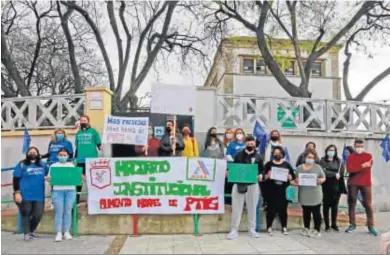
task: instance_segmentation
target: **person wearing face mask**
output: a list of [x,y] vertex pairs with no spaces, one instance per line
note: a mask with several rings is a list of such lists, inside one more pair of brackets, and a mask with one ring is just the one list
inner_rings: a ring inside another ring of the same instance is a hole
[[[231,240],[238,238],[238,230],[240,223],[244,204],[245,202],[247,210],[248,218],[248,233],[250,237],[254,238],[258,238],[259,236],[255,229],[256,225],[256,209],[259,198],[259,194],[260,192],[258,183],[253,184],[238,183],[234,183],[232,193],[232,227],[231,231],[228,235],[227,238]],[[245,145],[244,149],[237,153],[235,157],[234,163],[247,164],[257,164],[258,168],[258,179],[260,182],[263,178],[264,166],[263,159],[260,154],[256,153],[256,144],[254,136],[247,136],[245,140]]]
[[[76,134],[75,141],[75,145],[76,149],[75,156],[77,162],[77,166],[83,168],[83,175],[85,175],[86,168],[85,163],[85,158],[97,158],[99,154],[98,155],[98,150],[102,150],[102,144],[100,135],[97,130],[90,126],[90,120],[88,116],[84,115],[80,117],[80,130]],[[82,190],[82,186],[77,186],[77,205],[80,201],[80,193]]]
[[26,154],[26,158],[16,165],[13,174],[13,181],[14,199],[22,216],[22,225],[24,236],[24,241],[29,241],[33,239],[37,239],[38,237],[35,231],[40,222],[44,212],[45,192],[45,180],[49,170],[46,164],[41,161],[41,157],[39,151],[36,147],[30,147]]
[[285,153],[285,157],[284,160],[291,164],[290,157],[287,147],[283,145],[281,135],[279,131],[277,130],[272,130],[270,134],[270,140],[265,152],[265,160],[273,161],[272,155],[272,151],[274,147],[279,146],[283,147]]
[[[337,224],[338,206],[341,194],[346,194],[346,188],[344,180],[344,176],[345,170],[344,165],[342,161],[338,156],[337,149],[335,145],[329,145],[325,150],[325,156],[320,159],[320,164],[325,172],[326,176],[326,181],[322,184],[323,194],[323,214],[325,225],[325,230],[329,232],[330,228],[338,232],[339,230]],[[331,208],[331,226],[329,223],[329,211]]]
[[[302,164],[306,162],[305,161],[304,152],[302,152],[299,156],[296,163],[296,167],[297,167]],[[305,145],[305,150],[308,149],[312,149],[316,150],[316,144],[314,142],[310,141]],[[319,160],[317,158],[316,163],[319,164]]]
[[179,130],[175,130],[174,121],[170,120],[169,119],[166,123],[166,127],[165,132],[160,141],[159,154],[159,156],[163,156],[167,157],[174,156],[181,156],[182,152],[185,148],[185,147],[182,135],[180,134]]
[[187,157],[199,157],[199,152],[198,143],[195,137],[191,136],[191,130],[189,125],[185,124],[182,129],[183,138],[184,142],[184,149],[182,153],[182,156]]
[[152,125],[149,125],[148,134],[148,144],[145,146],[135,146],[135,151],[138,155],[142,156],[151,157],[156,157],[158,156],[158,152],[160,145],[160,140],[155,137],[154,136]]
[[237,128],[234,133],[235,139],[235,140],[230,143],[227,149],[226,153],[226,157],[227,161],[232,162],[233,162],[236,155],[245,148],[245,139],[244,141],[245,135],[244,130],[241,128]]
[[224,153],[226,156],[226,152],[228,147],[230,143],[234,141],[234,130],[230,128],[229,128],[225,130],[224,137],[223,146],[224,144]]
[[[267,226],[267,232],[272,236],[272,225],[275,217],[278,213],[282,228],[282,232],[284,235],[288,235],[287,228],[287,222],[288,218],[287,211],[289,201],[287,199],[286,195],[286,191],[291,181],[295,179],[295,175],[294,170],[290,164],[284,160],[285,154],[283,147],[275,146],[272,152],[273,156],[273,160],[268,162],[265,166],[265,174],[264,178],[268,184],[268,190],[272,196],[267,202],[267,220],[266,218]],[[274,168],[280,168],[288,170],[287,181],[283,181],[275,180],[271,179],[271,175]]]
[[[299,186],[298,193],[298,200],[302,207],[303,212],[303,216],[304,228],[301,234],[304,236],[312,237],[316,238],[321,236],[321,205],[323,198],[323,193],[321,185],[323,183],[326,181],[326,177],[324,171],[321,166],[315,163],[315,159],[318,158],[316,151],[312,149],[307,149],[304,153],[305,159],[305,163],[301,165],[297,168],[297,177],[293,183]],[[316,178],[316,186],[300,186],[299,174],[315,174]],[[310,229],[310,224],[312,215],[313,215],[314,225],[314,229],[312,232]]]
[[355,139],[354,146],[355,152],[349,155],[346,165],[349,174],[348,183],[348,195],[349,215],[350,225],[346,232],[351,233],[356,230],[355,211],[356,207],[358,192],[360,191],[362,195],[363,200],[363,204],[366,213],[368,230],[372,235],[376,236],[379,234],[374,226],[374,218],[372,202],[372,185],[371,174],[373,163],[373,158],[371,154],[364,151],[364,141],[360,139]]
[[[52,200],[54,205],[55,219],[55,229],[56,233],[55,242],[59,242],[63,239],[67,240],[71,240],[73,238],[70,233],[70,231],[72,220],[72,211],[74,203],[76,199],[76,190],[75,186],[62,186],[54,185],[52,192]],[[68,151],[64,147],[58,151],[57,158],[58,156],[58,162],[51,165],[49,175],[53,168],[60,167],[75,167],[74,163],[68,161],[69,155]],[[50,180],[50,176],[48,179]]]
[[218,139],[217,134],[217,130],[215,127],[211,127],[208,131],[206,137],[204,150],[202,155],[203,157],[219,159],[223,159],[224,157],[224,149],[221,141]]
[[64,129],[59,128],[55,130],[55,131],[51,141],[49,142],[48,149],[48,153],[42,156],[42,158],[48,158],[49,165],[58,162],[58,158],[57,155],[59,150],[63,148],[67,150],[69,154],[69,158],[73,158],[73,147],[71,142],[67,140],[66,135],[66,133]]

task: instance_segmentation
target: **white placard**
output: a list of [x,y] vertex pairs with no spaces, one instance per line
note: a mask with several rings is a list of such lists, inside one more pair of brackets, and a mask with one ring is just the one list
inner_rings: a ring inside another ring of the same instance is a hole
[[144,117],[136,118],[123,117],[111,116],[106,116],[102,138],[104,144],[113,144],[111,143],[120,144],[145,145],[147,144],[148,134],[149,119]]
[[151,91],[151,112],[154,113],[170,114],[177,115],[188,115],[192,116],[195,114],[196,94],[196,90],[195,86],[165,85],[167,84],[153,84]]
[[224,187],[227,164],[225,160],[205,158],[167,157],[157,157],[155,158],[99,158],[86,160],[86,180],[88,187],[88,214],[215,214],[224,214]]
[[310,186],[312,187],[317,186],[317,174],[311,173],[299,173],[299,186]]
[[271,170],[271,179],[274,180],[278,181],[287,182],[289,171],[289,169],[282,168],[276,167],[272,167]]

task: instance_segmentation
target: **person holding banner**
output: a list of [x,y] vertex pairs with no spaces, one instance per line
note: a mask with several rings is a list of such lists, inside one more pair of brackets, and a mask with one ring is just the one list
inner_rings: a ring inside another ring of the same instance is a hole
[[[72,220],[72,211],[74,203],[76,199],[76,191],[75,186],[64,186],[54,185],[52,192],[52,200],[54,205],[55,217],[55,229],[56,233],[55,242],[60,242],[63,238],[66,240],[70,240],[73,238],[70,233],[71,224]],[[52,164],[50,168],[49,176],[54,168],[63,167],[67,168],[70,167],[75,167],[74,163],[68,161],[69,155],[68,151],[64,148],[59,150],[57,155],[59,162]],[[50,177],[47,179],[50,180]]]
[[[297,174],[298,176],[295,181],[294,181],[296,185],[299,185],[298,194],[298,200],[302,207],[303,213],[304,228],[301,233],[303,236],[314,237],[321,237],[321,205],[323,198],[323,193],[321,185],[323,183],[327,180],[324,172],[321,166],[315,163],[316,158],[318,158],[316,151],[313,149],[307,149],[304,153],[305,163],[301,165],[297,168]],[[312,215],[313,215],[314,225],[314,229],[312,232],[310,229],[310,224]]]
[[199,157],[199,152],[198,143],[195,137],[191,136],[191,130],[189,125],[187,123],[182,129],[183,138],[184,142],[184,149],[182,153],[182,156],[187,157]]
[[[83,168],[83,175],[85,175],[85,158],[98,158],[98,150],[102,150],[102,144],[100,135],[97,130],[90,126],[90,120],[87,115],[83,115],[80,119],[80,130],[76,133],[75,144],[76,150],[75,155],[77,166]],[[82,190],[82,186],[77,186],[77,205],[80,201],[80,193]]]
[[232,191],[232,227],[231,231],[228,235],[227,238],[231,240],[238,238],[238,231],[245,202],[248,216],[248,233],[250,237],[255,238],[260,237],[256,231],[256,208],[258,203],[260,191],[259,187],[259,183],[257,181],[261,181],[263,178],[264,165],[263,160],[260,154],[256,153],[256,142],[254,136],[247,136],[245,140],[245,149],[239,152],[235,157],[234,163],[249,164],[257,164],[257,177],[256,183],[234,183]]
[[164,134],[160,141],[159,154],[159,156],[167,157],[174,156],[181,156],[182,152],[185,148],[184,142],[182,136],[178,130],[176,130],[175,124],[173,120],[168,120],[166,123],[166,129]]
[[[326,176],[326,181],[322,184],[323,194],[323,214],[325,225],[325,231],[329,231],[331,228],[338,232],[339,230],[337,224],[338,206],[341,194],[347,194],[344,179],[344,174],[345,170],[344,165],[342,161],[338,156],[337,150],[336,146],[332,144],[328,146],[325,150],[325,156],[320,159],[320,164],[325,172]],[[331,208],[331,226],[329,223],[329,211]]]
[[73,150],[72,143],[69,141],[67,139],[65,130],[61,128],[57,128],[54,133],[52,139],[49,143],[48,148],[48,153],[42,156],[42,158],[48,158],[49,165],[58,162],[58,160],[57,155],[60,149],[65,148],[66,148],[69,153],[69,157],[73,159]]
[[13,172],[13,181],[14,199],[18,207],[22,217],[22,227],[24,235],[24,241],[29,241],[38,237],[35,232],[36,229],[40,222],[44,212],[45,194],[45,180],[49,170],[46,164],[41,161],[41,156],[38,149],[35,147],[30,147],[27,151],[25,159],[18,163]]
[[226,154],[226,158],[228,160],[226,161],[233,162],[236,155],[245,148],[246,144],[245,139],[245,133],[243,129],[241,128],[237,128],[234,133],[235,140],[231,142],[227,148]]
[[160,145],[160,140],[155,137],[154,134],[153,130],[152,125],[149,125],[148,132],[148,144],[145,146],[140,146],[142,145],[136,146],[135,147],[135,151],[138,155],[143,156],[152,157],[156,157],[158,156],[158,152]]
[[264,178],[268,184],[268,192],[273,196],[267,202],[267,232],[272,236],[272,225],[276,215],[278,213],[281,224],[283,234],[286,235],[288,234],[287,229],[287,223],[288,217],[287,210],[289,201],[287,199],[286,195],[286,191],[291,181],[295,179],[294,170],[290,164],[284,160],[285,154],[283,147],[277,146],[272,150],[273,160],[266,163],[265,168],[265,174]]
[[203,157],[219,159],[223,159],[224,157],[224,150],[222,142],[218,139],[217,134],[217,130],[215,127],[211,127],[208,131],[206,136],[205,145],[203,153]]
[[349,173],[348,186],[348,197],[349,213],[350,225],[346,232],[351,233],[356,230],[355,214],[355,210],[357,201],[358,192],[360,191],[362,195],[363,199],[363,205],[365,209],[367,218],[367,224],[369,232],[374,236],[378,236],[378,232],[374,226],[374,215],[372,203],[372,180],[371,174],[373,163],[373,158],[371,154],[364,151],[364,141],[360,139],[355,139],[354,146],[355,152],[349,155],[346,166]]

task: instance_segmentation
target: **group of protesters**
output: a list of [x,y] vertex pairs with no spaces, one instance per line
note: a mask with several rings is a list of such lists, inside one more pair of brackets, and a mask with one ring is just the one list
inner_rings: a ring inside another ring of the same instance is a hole
[[[279,216],[283,234],[288,235],[288,216],[287,209],[291,200],[287,194],[293,185],[298,187],[298,201],[302,206],[304,227],[302,235],[310,237],[320,237],[323,217],[326,231],[339,231],[337,224],[338,206],[341,195],[348,194],[350,226],[345,232],[350,233],[356,230],[355,211],[358,193],[362,193],[363,201],[367,216],[367,225],[370,233],[376,236],[377,232],[374,226],[372,202],[371,177],[372,155],[364,150],[364,140],[356,139],[353,148],[349,147],[350,153],[345,167],[336,146],[332,144],[326,147],[323,158],[318,156],[315,143],[311,141],[307,143],[304,151],[298,158],[294,168],[291,163],[290,155],[279,131],[275,130],[271,132],[263,154],[259,150],[259,141],[250,135],[246,135],[242,128],[225,129],[223,139],[219,139],[216,127],[211,127],[207,133],[204,146],[199,147],[198,142],[192,133],[189,125],[184,125],[181,130],[177,129],[175,121],[167,120],[164,135],[159,139],[154,136],[153,129],[150,125],[147,146],[135,146],[134,150],[137,156],[160,157],[178,156],[189,157],[205,157],[225,160],[232,163],[257,164],[258,172],[258,183],[230,183],[226,177],[225,194],[231,194],[231,198],[225,198],[225,204],[232,206],[232,224],[228,239],[238,238],[238,229],[245,203],[248,216],[249,235],[254,238],[260,237],[256,231],[256,211],[260,194],[263,198],[263,206],[266,211],[266,226],[268,234],[273,235],[272,227],[275,216]],[[25,241],[37,238],[36,229],[43,215],[45,200],[45,181],[50,181],[50,168],[55,167],[82,167],[85,177],[85,158],[97,158],[102,146],[99,133],[91,126],[88,116],[81,116],[80,121],[80,128],[75,137],[75,151],[64,130],[56,129],[52,139],[49,143],[47,154],[42,155],[36,147],[29,148],[24,159],[15,168],[13,181],[14,197],[22,216],[22,225]],[[55,214],[56,241],[73,239],[70,233],[72,208],[75,202],[79,203],[82,186],[56,186],[52,186],[52,198]],[[309,173],[317,175],[317,186],[300,186],[299,174]],[[281,168],[289,170],[287,181],[272,180],[272,168]],[[344,178],[345,172],[349,173],[347,190]],[[314,229],[310,230],[311,218],[314,222]],[[42,158],[48,158],[47,164],[43,162]],[[328,216],[331,210],[331,222]]]

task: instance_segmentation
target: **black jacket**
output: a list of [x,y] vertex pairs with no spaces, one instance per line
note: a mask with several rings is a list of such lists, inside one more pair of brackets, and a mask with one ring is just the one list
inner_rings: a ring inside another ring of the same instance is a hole
[[[325,196],[331,193],[334,194],[334,193],[339,194],[346,194],[347,192],[344,179],[345,168],[343,163],[340,158],[332,161],[330,161],[326,158],[328,157],[324,157],[320,159],[320,164],[324,171],[326,175],[326,181],[322,184],[324,195]],[[338,173],[340,174],[340,178],[338,181],[336,178],[336,174]],[[340,168],[340,173],[339,171]]]
[[[173,152],[172,147],[170,135],[169,133],[165,132],[163,136],[160,141],[159,154],[159,156],[173,156]],[[176,132],[176,147],[175,156],[181,156],[182,152],[184,149],[184,141],[182,136],[178,130]]]
[[[258,174],[264,174],[264,161],[262,156],[255,151],[251,154],[247,154],[246,150],[245,149],[241,151],[235,156],[234,163],[247,164],[253,164],[251,163],[257,164],[258,168]],[[252,162],[252,157],[254,160],[254,162]]]

